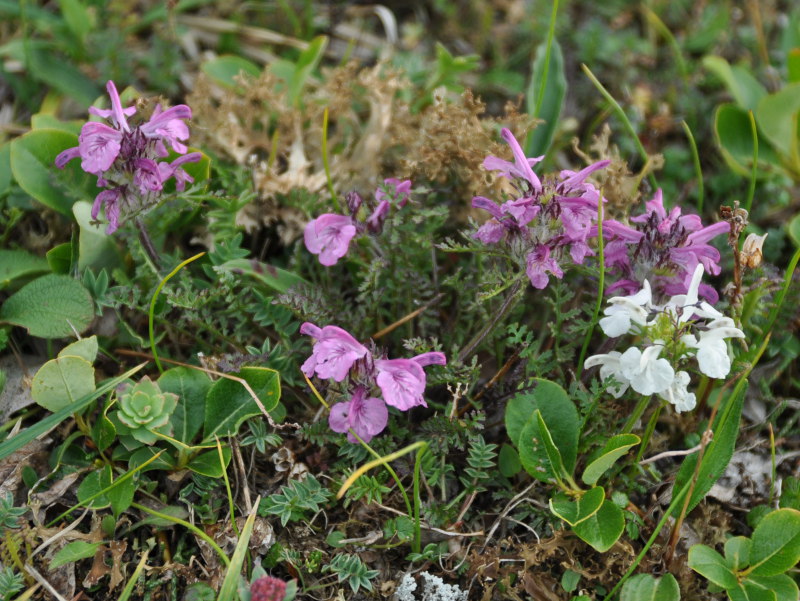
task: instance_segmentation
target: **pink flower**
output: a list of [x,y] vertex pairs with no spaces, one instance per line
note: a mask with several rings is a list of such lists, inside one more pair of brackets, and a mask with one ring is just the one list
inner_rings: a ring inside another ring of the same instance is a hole
[[543,156],[532,158],[527,158],[518,142],[509,129],[503,127],[501,135],[511,148],[514,158],[514,163],[499,158],[494,156],[488,156],[484,161],[483,165],[485,169],[500,171],[502,176],[512,179],[518,178],[527,181],[530,185],[530,191],[541,191],[542,186],[540,180],[533,171],[531,167],[542,160]]
[[549,280],[548,272],[560,279],[563,277],[563,272],[559,266],[558,262],[550,256],[550,250],[546,245],[541,245],[528,254],[526,261],[526,272],[534,288],[543,289],[547,287]]
[[142,194],[146,194],[149,192],[157,192],[162,190],[163,186],[162,178],[158,164],[151,159],[141,158],[134,160],[135,171],[134,174],[134,183],[139,189]]
[[195,152],[179,157],[170,163],[162,162],[158,164],[159,171],[162,181],[167,181],[170,177],[174,177],[176,181],[176,190],[183,191],[187,183],[191,183],[195,181],[181,166],[186,163],[199,162],[202,158],[202,153]]
[[348,440],[352,443],[356,443],[357,439],[349,432],[350,428],[365,442],[369,442],[373,437],[383,431],[388,421],[388,410],[383,400],[376,398],[365,398],[366,392],[365,387],[358,387],[354,393],[352,399],[348,402],[337,403],[331,410],[329,417],[329,425],[332,431],[343,433],[348,433]]
[[93,220],[97,219],[101,206],[109,223],[106,231],[107,234],[111,234],[118,229],[119,225],[120,208],[119,201],[122,191],[120,188],[102,190],[96,197],[93,203],[91,211],[91,216]]
[[316,340],[311,355],[300,368],[306,376],[311,377],[315,372],[318,377],[325,379],[332,378],[338,382],[343,381],[347,376],[350,369],[355,362],[368,354],[367,349],[357,341],[346,331],[336,326],[326,326],[321,329],[313,324],[306,322],[301,325],[300,333],[311,336]]
[[408,202],[410,190],[412,185],[412,180],[400,180],[396,178],[388,178],[384,180],[384,186],[390,189],[394,187],[394,194],[390,195],[386,193],[382,187],[378,188],[375,193],[375,199],[380,203],[383,201],[390,201],[397,198],[397,206],[401,208]]
[[[78,146],[81,159],[81,167],[85,172],[97,175],[109,169],[116,159],[120,152],[123,133],[104,124],[95,122],[88,122],[82,127]],[[60,158],[63,153],[56,158],[57,166]]]
[[351,240],[356,234],[356,228],[350,217],[333,214],[323,214],[306,225],[304,232],[305,247],[312,253],[319,255],[319,260],[322,265],[331,266],[337,263],[339,259],[346,255]]
[[446,359],[444,354],[440,352],[429,352],[410,359],[389,359],[376,361],[375,365],[378,372],[376,381],[382,392],[386,403],[404,411],[418,405],[427,406],[423,397],[426,384],[426,376],[423,367],[431,364],[446,365]]
[[89,113],[111,121],[117,129],[126,132],[131,132],[126,117],[131,116],[136,113],[136,108],[132,106],[125,108],[122,107],[120,97],[113,81],[108,81],[106,87],[108,93],[111,101],[112,109],[102,109],[94,107],[89,107]]
[[270,576],[263,576],[253,582],[250,586],[250,597],[251,601],[283,601],[286,594],[286,583],[280,579]]
[[189,136],[189,129],[183,119],[189,119],[193,116],[191,110],[187,105],[178,105],[163,112],[158,104],[149,121],[141,126],[140,130],[147,139],[157,139],[157,149],[159,156],[166,157],[168,153],[164,145],[164,141],[168,142],[175,152],[182,154],[187,153],[187,147],[178,140],[187,140]]

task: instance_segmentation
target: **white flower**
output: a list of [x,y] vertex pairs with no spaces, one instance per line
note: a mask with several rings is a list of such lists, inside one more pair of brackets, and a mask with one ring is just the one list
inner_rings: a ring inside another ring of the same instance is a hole
[[672,384],[674,377],[674,370],[667,359],[658,358],[662,347],[656,344],[647,348],[642,352],[636,347],[632,347],[625,351],[619,358],[622,375],[629,381],[632,388],[641,394],[648,395],[665,391]]
[[633,323],[643,326],[646,322],[652,298],[650,284],[645,279],[642,289],[634,295],[613,297],[608,301],[611,306],[603,310],[606,317],[599,319],[599,325],[608,337],[617,337],[629,332]]
[[672,296],[664,308],[679,316],[679,323],[685,323],[694,317],[698,317],[706,319],[718,319],[723,317],[723,314],[718,311],[705,301],[700,301],[698,296],[699,288],[704,270],[703,264],[698,264],[694,272],[688,289],[686,294]]
[[696,394],[688,392],[688,385],[691,379],[686,371],[680,371],[676,373],[670,386],[659,395],[674,406],[676,412],[679,413],[692,410],[696,405]]
[[731,366],[731,360],[728,353],[726,338],[745,338],[743,331],[735,327],[732,318],[722,317],[706,324],[708,329],[700,332],[698,339],[691,335],[683,337],[683,341],[689,346],[697,349],[696,357],[700,371],[711,378],[725,378],[729,373]]
[[584,368],[587,369],[599,365],[600,367],[599,373],[602,381],[613,376],[617,383],[608,387],[607,391],[612,394],[615,398],[620,398],[628,388],[630,384],[628,380],[622,373],[619,359],[622,354],[617,351],[612,351],[608,354],[599,354],[587,358],[584,364]]

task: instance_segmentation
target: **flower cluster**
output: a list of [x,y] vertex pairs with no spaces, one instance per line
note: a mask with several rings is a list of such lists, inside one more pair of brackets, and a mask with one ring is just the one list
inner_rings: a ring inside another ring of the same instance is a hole
[[[658,292],[672,295],[686,292],[696,268],[700,263],[712,276],[720,273],[720,252],[708,244],[715,236],[728,233],[730,228],[728,222],[719,222],[704,228],[699,215],[682,215],[681,207],[674,207],[668,214],[663,204],[662,191],[658,190],[653,199],[646,203],[646,213],[630,219],[631,227],[615,220],[604,220],[603,225],[603,237],[609,240],[605,247],[605,262],[607,267],[621,275],[620,279],[608,288],[609,292],[620,291],[631,293],[639,288],[639,282],[648,279]],[[709,285],[701,284],[699,294],[713,303],[718,300],[718,293]]]
[[411,185],[411,180],[400,181],[394,178],[385,179],[383,185],[377,189],[374,195],[374,206],[368,217],[364,221],[360,221],[357,216],[363,204],[363,199],[356,193],[352,193],[347,196],[347,202],[351,215],[347,216],[327,213],[321,215],[307,224],[304,231],[304,242],[308,251],[318,256],[320,263],[325,266],[332,266],[348,253],[350,241],[358,234],[366,232],[379,233],[381,230],[393,203],[400,209],[408,202]]
[[282,601],[286,595],[286,584],[283,580],[270,576],[263,576],[253,582],[250,586],[250,601]]
[[[135,114],[137,110],[134,106],[123,108],[115,84],[110,80],[106,85],[112,108],[107,110],[89,107],[90,114],[103,118],[112,125],[91,121],[83,125],[79,138],[79,146],[62,151],[55,159],[56,167],[63,168],[71,159],[80,158],[83,171],[97,176],[99,187],[106,188],[96,196],[92,209],[92,218],[96,220],[102,207],[108,222],[107,234],[119,228],[121,217],[134,215],[156,204],[166,181],[174,177],[177,190],[181,191],[194,179],[181,167],[186,163],[199,161],[203,155],[198,152],[186,154],[188,149],[183,143],[190,135],[184,120],[192,117],[191,108],[182,104],[163,111],[158,104],[148,121],[137,125],[130,124],[127,118]],[[182,156],[170,162],[160,160],[170,155],[167,146]]]
[[596,221],[600,193],[592,184],[585,181],[591,173],[608,165],[608,160],[595,163],[578,172],[563,170],[557,179],[540,180],[531,168],[544,157],[528,158],[509,129],[502,129],[502,135],[513,151],[514,163],[492,156],[487,157],[483,164],[486,169],[499,172],[511,181],[517,193],[516,197],[500,205],[484,197],[473,197],[472,206],[487,211],[492,217],[478,229],[473,237],[485,244],[506,244],[514,257],[523,263],[533,288],[544,289],[549,283],[549,274],[559,278],[563,277],[562,264],[569,258],[573,264],[582,264],[585,257],[594,254],[586,242],[592,234],[592,226]]
[[677,413],[694,409],[696,402],[695,394],[688,391],[689,375],[685,370],[675,371],[690,359],[695,359],[700,372],[712,378],[725,378],[732,367],[726,339],[745,337],[730,319],[698,297],[704,268],[701,262],[694,270],[686,294],[674,295],[663,307],[653,304],[650,283],[646,279],[643,288],[634,295],[611,298],[599,325],[610,338],[634,333],[642,343],[643,349],[633,345],[622,353],[615,351],[590,357],[585,361],[584,368],[600,366],[600,376],[604,379],[613,376],[615,382],[607,390],[618,398],[629,388],[643,395],[657,394],[674,405]]
[[426,384],[426,375],[423,368],[429,365],[446,365],[445,355],[440,352],[427,352],[409,359],[388,359],[383,355],[370,351],[345,330],[331,325],[320,328],[306,321],[300,328],[300,332],[315,339],[312,354],[300,368],[308,378],[315,374],[322,379],[332,379],[337,382],[347,381],[347,388],[351,395],[350,401],[338,403],[330,410],[329,425],[334,432],[348,433],[348,440],[356,443],[356,439],[350,432],[350,428],[366,442],[385,429],[388,419],[388,404],[404,412],[416,406],[427,406],[423,395]]

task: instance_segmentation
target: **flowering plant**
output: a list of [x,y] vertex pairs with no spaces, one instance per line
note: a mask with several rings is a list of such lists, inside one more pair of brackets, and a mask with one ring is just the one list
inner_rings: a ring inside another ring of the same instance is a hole
[[600,374],[603,379],[613,376],[615,382],[607,388],[618,399],[629,387],[643,395],[657,394],[672,404],[678,413],[694,409],[696,402],[695,394],[688,391],[690,377],[687,371],[674,369],[695,358],[699,372],[713,378],[724,378],[730,372],[731,362],[725,340],[729,338],[745,338],[742,330],[736,328],[732,319],[723,315],[708,303],[698,298],[704,268],[701,262],[695,268],[686,294],[672,296],[662,307],[653,303],[650,283],[645,279],[643,288],[634,295],[611,298],[599,323],[605,334],[613,338],[633,333],[645,350],[633,345],[622,353],[615,351],[590,357],[585,361],[584,368],[600,366]]
[[346,381],[346,388],[351,395],[350,400],[336,404],[331,410],[328,423],[334,432],[347,433],[349,442],[358,442],[351,430],[366,442],[384,430],[388,420],[388,404],[404,412],[416,406],[427,406],[423,395],[426,384],[426,376],[423,367],[431,365],[446,365],[446,356],[440,352],[427,352],[408,359],[389,359],[374,349],[370,351],[346,331],[336,326],[320,327],[306,321],[300,328],[301,333],[311,336],[315,340],[311,355],[300,368],[307,377],[315,375],[323,379],[332,379],[336,382]]
[[[189,136],[189,130],[184,121],[193,115],[188,105],[180,105],[164,110],[158,104],[148,121],[132,125],[127,120],[137,112],[136,106],[123,107],[115,85],[110,80],[106,86],[111,102],[111,109],[89,108],[89,113],[102,118],[111,124],[91,121],[83,125],[77,146],[63,151],[55,159],[56,167],[63,168],[71,159],[80,158],[83,171],[97,176],[98,187],[105,188],[95,198],[91,213],[93,220],[97,218],[102,207],[108,223],[107,233],[111,234],[118,229],[122,221],[154,206],[158,203],[165,182],[174,177],[177,190],[184,191],[186,184],[195,180],[181,167],[187,163],[199,161],[202,157],[200,152],[187,153],[188,148],[183,143]],[[182,156],[170,162],[162,160],[170,155],[167,146]]]

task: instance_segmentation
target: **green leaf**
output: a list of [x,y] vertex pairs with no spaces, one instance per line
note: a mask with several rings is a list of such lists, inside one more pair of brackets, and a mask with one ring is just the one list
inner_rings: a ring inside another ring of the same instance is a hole
[[[144,463],[162,450],[154,447],[146,446],[135,451],[130,457],[128,461],[128,467],[132,470]],[[163,452],[160,456],[141,470],[141,473],[153,470],[169,471],[176,469],[176,461],[169,453]]]
[[31,395],[35,402],[49,411],[56,412],[75,403],[78,399],[93,392],[95,388],[94,366],[83,357],[64,355],[45,363],[36,373],[31,384]]
[[46,259],[31,254],[22,250],[8,250],[0,249],[0,290],[6,287],[11,281],[22,277],[44,273],[50,270],[49,265]]
[[92,15],[82,3],[80,0],[59,0],[62,15],[69,28],[78,40],[83,44],[88,33],[92,30],[93,22]]
[[731,589],[737,586],[738,581],[730,565],[720,554],[710,547],[701,544],[697,544],[690,547],[688,558],[688,564],[694,570],[716,585],[724,589]]
[[28,328],[30,335],[45,338],[59,338],[73,336],[75,331],[80,333],[86,330],[94,319],[94,308],[91,296],[81,283],[69,276],[52,274],[47,274],[26,285],[9,298],[0,308],[0,321]]
[[98,542],[94,543],[78,540],[69,543],[53,555],[49,568],[52,570],[67,564],[76,562],[90,557],[94,557],[102,543]]
[[724,58],[717,56],[705,56],[702,61],[703,66],[721,79],[739,107],[745,110],[754,110],[761,99],[767,95],[767,91],[761,83],[745,68],[741,66],[731,66]]
[[89,337],[81,339],[68,345],[58,353],[58,357],[69,356],[75,356],[80,357],[91,363],[95,361],[98,350],[98,344],[96,334]]
[[69,274],[72,266],[72,243],[65,242],[50,249],[46,254],[46,259],[50,269],[53,273],[60,274]]
[[[747,111],[731,104],[724,104],[717,107],[715,113],[714,130],[716,139],[724,159],[731,169],[742,176],[750,176],[754,153],[753,139],[750,119]],[[757,134],[759,146],[758,155],[758,168],[763,174],[780,170],[780,160],[773,149],[761,134]]]
[[113,488],[105,493],[110,503],[112,511],[115,517],[119,517],[120,514],[129,508],[133,500],[137,487],[133,477],[120,481],[118,479],[112,483]]
[[15,179],[22,189],[41,203],[67,216],[71,215],[71,207],[77,199],[91,200],[97,194],[96,177],[86,173],[81,169],[79,160],[70,161],[63,169],[58,169],[54,163],[56,157],[61,151],[78,145],[78,137],[73,134],[53,129],[37,129],[29,132],[11,142],[11,168]]
[[797,116],[800,109],[800,82],[786,85],[783,89],[760,100],[755,112],[757,122],[760,129],[778,152],[786,157],[796,157],[798,144]]
[[[158,512],[178,519],[184,520],[189,517],[189,513],[183,506],[176,506],[168,505],[156,508]],[[138,523],[142,525],[152,525],[159,528],[165,528],[174,526],[176,522],[157,516],[149,515]]]
[[77,495],[79,503],[84,506],[94,508],[100,508],[109,506],[110,502],[106,494],[96,495],[110,486],[112,482],[110,466],[106,465],[104,467],[90,472],[82,481],[77,490]]
[[[797,585],[791,577],[785,574],[770,576],[757,576],[753,575],[749,577],[742,583],[745,596],[740,598],[749,601],[797,601],[800,596],[800,591]],[[729,595],[733,601],[737,601],[731,593],[733,592],[729,590]]]
[[308,282],[298,275],[280,268],[275,267],[255,260],[243,259],[229,260],[214,268],[216,271],[229,272],[229,273],[245,275],[253,278],[259,283],[264,285],[269,289],[281,293],[285,293],[295,284]]
[[611,548],[619,538],[624,530],[625,522],[623,511],[611,501],[605,500],[598,511],[585,520],[580,522],[572,528],[575,534],[599,552],[604,552]]
[[613,466],[615,462],[632,448],[640,443],[640,439],[637,435],[631,434],[620,434],[612,437],[606,444],[597,458],[592,461],[586,468],[581,478],[585,484],[592,486],[596,483],[600,476]]
[[800,214],[798,214],[790,221],[787,227],[788,232],[789,236],[792,240],[796,246],[800,246]]
[[[260,409],[244,386],[239,382],[226,378],[222,378],[213,384],[206,397],[204,425],[204,441],[213,441],[215,436],[220,437],[236,434],[241,424],[245,419],[261,414]],[[237,375],[248,383],[267,411],[271,411],[277,404],[280,398],[280,384],[278,372],[272,369],[257,367],[244,367]]]
[[510,478],[517,474],[521,469],[521,464],[518,452],[511,446],[507,444],[503,444],[500,449],[498,457],[498,468],[502,475],[508,478]]
[[116,387],[142,369],[147,364],[143,363],[131,369],[117,377],[104,382],[92,393],[81,398],[71,405],[37,422],[32,426],[20,432],[14,436],[0,443],[0,460],[4,459],[44,433],[48,431],[72,415],[81,411],[98,398]]
[[620,595],[620,601],[680,601],[680,591],[679,586],[675,578],[672,574],[668,573],[659,579],[649,574],[639,574],[632,577],[626,582],[622,588]]
[[260,67],[251,61],[235,55],[223,55],[212,60],[206,61],[201,64],[201,70],[204,73],[218,84],[229,89],[240,90],[242,86],[236,82],[235,78],[243,73],[252,78],[257,78],[261,73]]
[[64,94],[73,98],[82,106],[91,105],[100,93],[99,89],[92,80],[70,62],[65,60],[50,48],[32,48],[27,55],[30,60],[28,65],[29,73],[33,78],[42,82]]
[[564,62],[561,48],[557,41],[553,40],[550,55],[544,94],[539,114],[535,114],[537,102],[542,84],[546,51],[546,42],[542,43],[536,50],[536,56],[532,65],[532,77],[526,93],[526,101],[527,111],[530,115],[543,120],[530,135],[527,144],[527,156],[539,156],[545,154],[548,150],[552,141],[558,123],[567,89],[567,82],[564,71]]
[[583,521],[588,519],[593,515],[599,511],[605,500],[605,490],[601,487],[595,487],[583,493],[581,496],[571,498],[564,493],[558,493],[550,499],[549,504],[552,513],[573,527]]
[[217,597],[217,601],[237,601],[238,598],[237,591],[239,579],[249,547],[249,541],[252,534],[255,519],[257,514],[256,509],[260,504],[256,503],[244,526],[231,559]]
[[116,438],[117,433],[113,422],[103,413],[92,426],[92,439],[100,452],[104,451],[113,443]]
[[544,379],[536,378],[532,381],[536,386],[533,391],[513,397],[506,406],[505,423],[509,438],[519,450],[519,439],[523,429],[529,421],[535,410],[540,410],[545,422],[560,453],[566,469],[571,473],[574,469],[577,458],[577,446],[580,427],[580,421],[577,410],[564,389],[556,383]]
[[10,158],[11,146],[10,142],[0,145],[0,198],[10,191],[12,174],[11,169]]
[[228,447],[223,447],[222,452],[224,464],[221,464],[218,450],[216,449],[203,453],[188,463],[187,468],[196,473],[213,478],[221,478],[227,465],[229,464],[231,456],[231,449]]
[[741,536],[729,538],[725,543],[724,548],[725,559],[735,572],[742,570],[750,564],[751,541],[748,537]]
[[62,121],[53,115],[48,113],[38,113],[31,116],[31,129],[53,129],[63,131],[77,136],[80,134],[82,127],[85,122],[77,120],[67,121]]
[[312,72],[321,59],[327,46],[328,40],[327,36],[316,36],[309,44],[309,45],[300,55],[294,67],[294,72],[288,84],[288,97],[293,106],[299,106],[302,92],[307,80],[310,76]]
[[[724,472],[732,456],[738,434],[744,396],[747,386],[747,379],[742,379],[737,385],[733,392],[723,399],[721,408],[718,413],[712,428],[714,435],[713,440],[706,447],[693,491],[686,512],[690,512],[705,496],[717,480]],[[697,462],[697,453],[693,453],[684,460],[677,474],[673,488],[674,495],[695,476],[695,466]]]
[[88,268],[93,268],[99,271],[104,268],[111,270],[123,266],[123,260],[117,245],[112,237],[105,233],[106,225],[91,219],[91,209],[92,203],[85,201],[78,201],[72,207],[72,212],[79,227],[78,248],[78,270],[82,273]]
[[788,81],[791,83],[796,83],[800,82],[800,48],[794,48],[787,54],[787,67]]
[[160,376],[157,382],[162,391],[178,395],[178,402],[176,408],[171,417],[171,422],[173,426],[173,437],[183,443],[190,444],[203,425],[206,397],[212,383],[208,375],[198,370],[184,367],[178,367],[166,371]]
[[800,559],[800,511],[794,509],[784,508],[772,512],[761,520],[752,535],[752,547],[750,555],[750,569],[752,575],[767,576],[772,576],[780,574],[795,566]]

